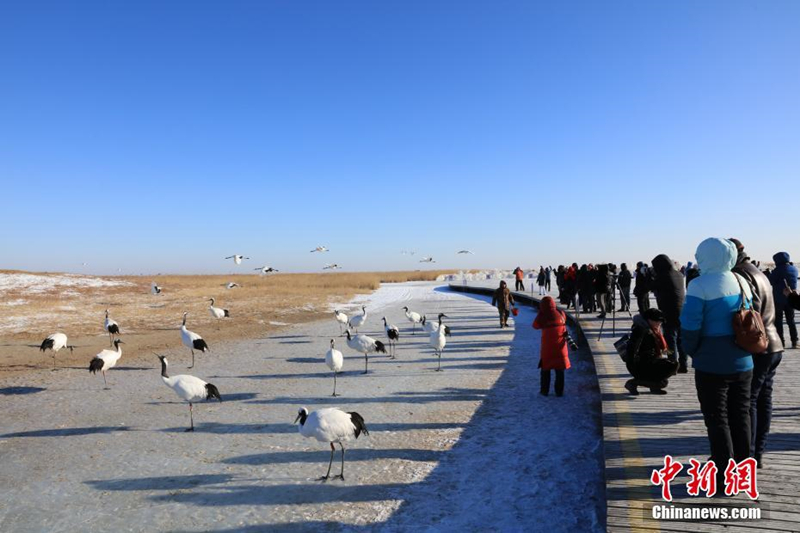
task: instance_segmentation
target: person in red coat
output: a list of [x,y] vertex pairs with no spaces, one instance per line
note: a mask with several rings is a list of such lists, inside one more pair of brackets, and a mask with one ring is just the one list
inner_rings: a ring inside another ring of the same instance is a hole
[[541,301],[537,315],[533,323],[533,328],[542,330],[541,351],[539,366],[541,370],[541,384],[540,393],[545,396],[549,395],[551,370],[555,370],[555,390],[556,396],[562,396],[564,388],[564,370],[571,368],[568,353],[566,322],[566,315],[556,307],[556,303],[552,297],[546,296]]

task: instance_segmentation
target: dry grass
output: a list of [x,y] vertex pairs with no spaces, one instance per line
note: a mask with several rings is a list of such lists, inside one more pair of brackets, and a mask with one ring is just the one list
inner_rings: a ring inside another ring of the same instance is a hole
[[[127,282],[125,286],[93,288],[82,287],[38,293],[17,289],[0,292],[0,311],[4,317],[0,335],[0,367],[0,371],[24,371],[37,359],[31,347],[56,330],[66,332],[72,343],[81,347],[73,357],[60,353],[65,365],[72,361],[80,364],[108,344],[103,328],[104,310],[109,309],[111,317],[119,323],[129,354],[180,346],[178,331],[184,310],[189,312],[188,327],[204,336],[211,346],[225,339],[253,338],[281,328],[285,324],[307,322],[330,316],[332,304],[344,304],[358,294],[372,293],[383,282],[429,281],[449,271],[413,271],[409,272],[248,275],[167,275],[150,277],[126,276],[103,278]],[[210,297],[217,299],[215,306],[230,309],[231,319],[214,319],[208,311]],[[163,294],[153,296],[149,290],[153,280],[162,288]],[[229,281],[237,282],[242,288],[226,289]]]
[[[0,333],[2,337],[27,338],[32,334],[37,338],[57,329],[68,330],[68,334],[77,336],[101,333],[105,309],[109,309],[112,317],[120,323],[122,331],[141,333],[150,330],[174,329],[180,325],[182,312],[189,311],[189,325],[213,324],[224,329],[226,323],[236,328],[278,322],[292,323],[317,319],[330,311],[329,306],[334,303],[347,301],[357,294],[369,293],[377,289],[381,282],[432,281],[445,271],[420,271],[416,272],[299,274],[279,274],[268,276],[246,275],[168,275],[151,277],[127,276],[108,278],[128,282],[127,286],[54,291],[35,294],[17,290],[4,292],[4,301],[25,302],[5,309],[5,315],[15,317]],[[213,319],[207,311],[210,297],[216,298],[216,306],[230,309],[233,320],[221,321]],[[150,295],[151,280],[164,289],[161,295]],[[226,284],[231,281],[238,283],[241,288],[227,289]],[[26,326],[22,328],[13,328],[15,323]]]

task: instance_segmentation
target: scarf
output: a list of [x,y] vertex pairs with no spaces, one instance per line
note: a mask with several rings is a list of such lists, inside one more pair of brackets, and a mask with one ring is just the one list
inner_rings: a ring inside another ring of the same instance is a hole
[[663,352],[667,350],[667,343],[661,331],[660,326],[654,329],[651,325],[651,329],[655,337],[656,341],[656,349],[658,352],[659,357]]

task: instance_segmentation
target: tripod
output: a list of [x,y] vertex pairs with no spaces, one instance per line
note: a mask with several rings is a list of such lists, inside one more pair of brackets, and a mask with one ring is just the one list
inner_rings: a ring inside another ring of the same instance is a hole
[[[619,290],[621,300],[627,310],[628,315],[632,318],[632,314],[630,310],[630,302],[625,297],[624,293],[619,284],[616,278],[615,278],[612,285],[611,296],[612,329],[612,336],[616,335],[615,329],[616,313],[616,290]],[[602,336],[606,319],[604,314],[602,321],[600,330],[598,336],[598,341]]]

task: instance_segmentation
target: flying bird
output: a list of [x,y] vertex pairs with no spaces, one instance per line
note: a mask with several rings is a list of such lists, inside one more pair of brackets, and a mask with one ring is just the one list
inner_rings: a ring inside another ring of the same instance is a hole
[[422,257],[424,258],[419,261],[421,263],[435,263],[436,261],[431,257]]
[[188,402],[190,410],[190,427],[185,432],[194,432],[193,417],[193,404],[204,400],[217,399],[220,403],[222,400],[220,394],[216,386],[194,376],[188,375],[179,375],[170,377],[167,372],[168,363],[166,357],[161,355],[156,354],[160,361],[162,366],[161,375],[163,382],[170,388],[183,400]]
[[473,252],[469,250],[461,250],[456,253],[458,254],[469,254],[474,255],[474,252]]
[[336,270],[342,268],[342,267],[335,263],[331,264],[326,264],[323,268],[323,270]]
[[190,349],[192,354],[192,364],[189,368],[194,367],[195,361],[195,355],[194,351],[197,350],[204,353],[210,350],[205,340],[198,334],[188,330],[186,327],[186,319],[188,312],[183,313],[183,322],[180,330],[181,334],[182,343]]
[[270,266],[264,266],[260,267],[253,270],[259,271],[262,275],[275,272],[279,272],[280,271]]
[[44,352],[49,349],[53,351],[53,371],[56,367],[56,356],[57,352],[64,348],[68,348],[72,354],[74,346],[68,345],[67,335],[63,333],[58,332],[49,336],[41,342],[40,351],[44,353]]
[[89,369],[90,373],[96,374],[97,371],[101,371],[104,381],[105,389],[109,389],[106,379],[105,373],[116,365],[122,354],[122,351],[119,345],[124,343],[121,339],[116,339],[113,343],[115,350],[106,349],[97,354],[90,362]]
[[240,285],[234,282],[229,282],[226,286],[227,289],[233,289],[238,287],[242,287]]
[[341,473],[333,478],[344,480],[344,461],[345,449],[342,443],[353,439],[357,439],[361,433],[368,436],[369,432],[362,416],[356,412],[345,412],[335,408],[327,408],[309,413],[307,409],[304,407],[299,409],[295,423],[299,422],[299,433],[306,438],[313,438],[321,442],[330,444],[331,452],[329,467],[325,476],[318,479],[326,482],[329,478],[335,451],[335,442],[341,446]]
[[233,259],[233,261],[236,265],[240,265],[244,259],[250,260],[249,259],[251,258],[247,257],[243,256],[243,255],[236,254],[231,256],[225,257],[225,259]]
[[157,295],[162,293],[162,288],[157,285],[155,281],[154,280],[151,284],[151,292],[153,295]]
[[343,367],[343,353],[335,348],[335,339],[330,339],[330,349],[326,352],[325,359],[326,364],[334,374],[334,387],[332,396],[336,398],[336,379],[337,373],[341,371]]
[[330,250],[325,246],[317,246],[316,248],[310,251],[311,253],[320,252],[327,252]]

